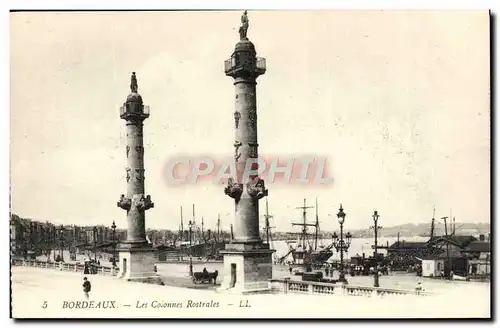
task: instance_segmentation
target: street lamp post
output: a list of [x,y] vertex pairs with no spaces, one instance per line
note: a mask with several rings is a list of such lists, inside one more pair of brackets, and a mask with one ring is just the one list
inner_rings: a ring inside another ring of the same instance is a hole
[[96,245],[97,241],[97,227],[94,227],[93,230],[93,235],[94,251],[94,261],[97,262],[97,249]]
[[193,274],[192,256],[192,228],[193,224],[192,221],[189,221],[188,225],[189,229],[189,246],[190,244],[189,253],[189,261],[190,259],[189,266],[189,273],[191,277]]
[[112,264],[114,268],[116,265],[116,257],[115,259],[116,251],[116,225],[114,220],[111,227],[112,229],[112,237],[113,247]]
[[369,228],[375,229],[374,230],[374,254],[375,264],[374,283],[374,287],[379,287],[379,280],[378,249],[378,243],[377,245],[378,239],[378,230],[382,228],[382,227],[378,225],[378,220],[379,218],[378,211],[375,210],[373,216],[374,225]]
[[343,226],[345,219],[346,214],[343,210],[342,205],[340,205],[339,211],[337,215],[340,226],[340,238],[335,232],[333,235],[333,243],[336,250],[338,253],[340,250],[340,260],[339,281],[344,283],[348,282],[345,277],[344,266],[344,259],[343,254],[349,249],[352,237],[352,236],[349,232],[344,236],[343,230]]

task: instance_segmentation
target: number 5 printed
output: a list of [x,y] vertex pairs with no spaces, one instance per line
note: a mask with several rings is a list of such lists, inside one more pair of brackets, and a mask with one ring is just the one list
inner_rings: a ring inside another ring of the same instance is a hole
[[43,305],[42,306],[43,309],[46,309],[48,305],[47,301],[44,301]]

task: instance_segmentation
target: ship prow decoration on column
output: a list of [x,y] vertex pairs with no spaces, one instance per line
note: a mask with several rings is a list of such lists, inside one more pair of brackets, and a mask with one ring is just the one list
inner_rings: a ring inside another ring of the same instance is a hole
[[268,195],[264,180],[257,175],[246,174],[245,168],[248,164],[256,165],[258,157],[256,83],[257,77],[266,73],[266,63],[264,58],[257,57],[254,44],[249,40],[247,34],[250,24],[246,10],[241,17],[241,25],[239,29],[240,40],[236,45],[230,59],[225,61],[224,73],[234,79],[235,93],[235,112],[233,112],[235,137],[234,145],[234,157],[237,173],[236,177],[228,179],[228,184],[224,189],[224,193],[235,200],[235,209],[234,237],[231,243],[227,244],[225,249],[219,252],[224,255],[223,281],[219,291],[234,293],[246,293],[266,291],[270,290],[270,279],[272,279],[272,253],[275,251],[270,249],[269,244],[263,242],[260,236],[259,225],[259,200]]
[[117,203],[118,207],[126,211],[127,217],[127,239],[119,244],[117,249],[119,253],[119,273],[118,277],[126,280],[162,284],[161,280],[155,271],[156,253],[151,244],[147,242],[145,227],[145,212],[154,207],[151,196],[145,194],[144,146],[143,137],[143,123],[149,116],[149,107],[144,105],[142,98],[138,93],[138,84],[136,75],[134,71],[131,76],[130,93],[120,110],[120,118],[126,120],[126,143],[124,155],[126,156],[125,181],[127,188],[127,193],[121,195]]

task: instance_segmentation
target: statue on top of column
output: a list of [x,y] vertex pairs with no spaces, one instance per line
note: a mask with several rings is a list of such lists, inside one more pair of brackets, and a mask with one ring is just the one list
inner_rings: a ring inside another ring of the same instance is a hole
[[136,72],[132,72],[130,88],[132,93],[137,93],[138,87],[137,79],[135,73]]
[[249,25],[249,21],[247,16],[247,12],[246,9],[241,17],[241,20],[242,26],[240,26],[239,30],[240,36],[240,40],[248,40],[247,35],[247,33]]

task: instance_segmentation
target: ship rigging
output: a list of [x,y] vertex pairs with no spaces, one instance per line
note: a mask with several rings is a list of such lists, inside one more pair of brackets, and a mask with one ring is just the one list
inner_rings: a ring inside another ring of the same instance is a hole
[[[295,246],[289,244],[290,249],[288,253],[280,258],[279,262],[284,263],[291,254],[293,260],[290,264],[303,265],[312,265],[319,266],[325,263],[333,254],[332,249],[334,244],[332,243],[326,247],[322,245],[318,245],[318,240],[320,232],[318,209],[318,202],[316,198],[316,206],[314,207],[306,205],[306,200],[304,197],[304,205],[296,208],[302,210],[302,222],[298,223],[292,223],[292,226],[298,226],[302,227],[301,232],[299,233],[297,242]],[[316,219],[315,223],[307,223],[307,209],[311,208],[316,208]],[[315,227],[313,241],[308,231],[308,227]]]

